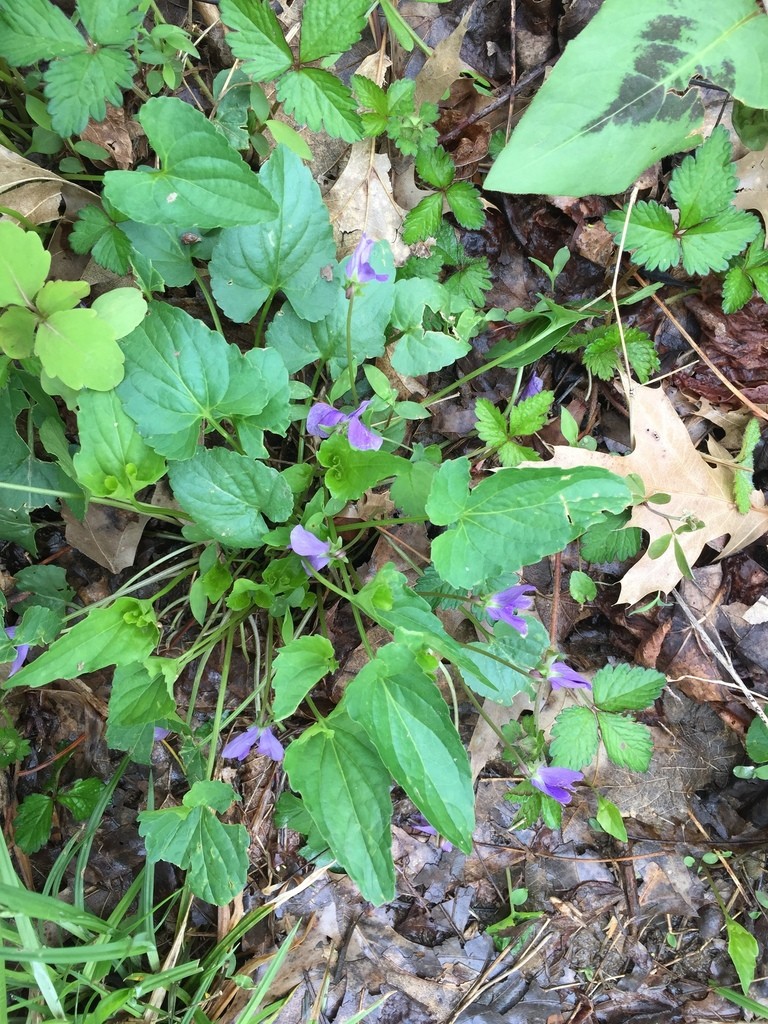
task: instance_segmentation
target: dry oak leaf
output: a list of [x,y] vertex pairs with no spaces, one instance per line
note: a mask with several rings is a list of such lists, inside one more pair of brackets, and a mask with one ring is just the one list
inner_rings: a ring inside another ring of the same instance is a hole
[[761,151],[750,151],[746,155],[736,162],[736,166],[740,190],[734,200],[734,205],[742,209],[759,211],[768,233],[768,145]]
[[[725,466],[713,466],[694,447],[687,430],[662,389],[636,386],[631,395],[634,449],[627,457],[598,453],[571,447],[554,447],[554,460],[545,464],[554,467],[597,466],[623,476],[635,474],[642,479],[647,494],[665,493],[672,499],[666,504],[643,504],[635,506],[629,525],[645,530],[650,542],[667,535],[690,514],[706,524],[701,529],[679,535],[678,540],[689,566],[693,566],[707,544],[725,535],[731,536],[719,557],[739,551],[768,531],[768,512],[762,492],[752,491],[750,511],[744,516],[738,512],[732,498],[732,472]],[[671,543],[661,557],[652,560],[646,553],[627,571],[622,580],[619,603],[633,604],[652,592],[670,592],[682,578]]]

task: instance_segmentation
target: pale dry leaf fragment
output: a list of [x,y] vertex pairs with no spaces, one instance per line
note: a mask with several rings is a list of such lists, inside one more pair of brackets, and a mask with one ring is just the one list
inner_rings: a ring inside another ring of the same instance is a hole
[[117,573],[133,565],[137,547],[149,517],[130,511],[91,503],[82,521],[78,520],[65,504],[62,508],[62,516],[66,524],[65,535],[67,542],[99,565],[113,573]]
[[[645,503],[635,506],[629,524],[644,531],[650,542],[668,535],[691,515],[704,523],[703,528],[678,535],[678,540],[689,566],[693,566],[706,545],[725,535],[731,537],[718,557],[724,557],[742,549],[768,531],[768,512],[762,492],[752,491],[750,511],[745,515],[738,513],[732,497],[733,474],[726,466],[712,466],[694,447],[685,426],[662,389],[636,386],[631,396],[634,448],[628,456],[617,456],[568,447],[555,447],[553,460],[545,465],[566,469],[582,466],[600,467],[622,476],[635,474],[643,480],[646,494],[668,494],[671,500],[666,504]],[[677,564],[672,542],[659,558],[651,559],[646,552],[622,579],[619,603],[632,604],[657,591],[669,593],[683,576]]]
[[386,240],[392,248],[396,265],[402,265],[409,253],[399,234],[405,212],[394,199],[390,177],[392,168],[387,154],[375,154],[373,140],[356,143],[351,147],[349,159],[345,168],[332,188],[325,197],[333,226],[338,236],[364,231],[372,238]]
[[423,102],[439,103],[463,71],[472,70],[460,57],[460,52],[474,6],[470,6],[452,33],[438,44],[416,77],[415,105],[417,110]]
[[[48,223],[64,215],[69,220],[73,220],[78,210],[86,205],[98,202],[98,197],[75,183],[66,180],[0,145],[0,205],[11,208],[35,224]],[[66,212],[62,215],[62,203]]]
[[759,211],[768,235],[768,145],[761,151],[751,151],[735,163],[740,190],[736,195],[734,201],[735,206],[742,209]]
[[82,139],[101,146],[111,157],[111,164],[120,169],[129,169],[133,167],[134,161],[133,142],[143,133],[140,125],[134,120],[127,117],[124,107],[117,108],[107,103],[106,116],[103,121],[98,122],[90,120],[81,135]]

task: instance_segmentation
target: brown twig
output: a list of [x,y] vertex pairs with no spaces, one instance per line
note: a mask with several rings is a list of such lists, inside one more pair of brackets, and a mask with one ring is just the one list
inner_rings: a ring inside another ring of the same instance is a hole
[[508,86],[487,106],[472,114],[459,124],[439,137],[439,143],[444,144],[450,142],[461,136],[467,128],[481,120],[489,114],[498,109],[542,76],[546,69],[546,65],[542,65],[529,72],[513,85]]

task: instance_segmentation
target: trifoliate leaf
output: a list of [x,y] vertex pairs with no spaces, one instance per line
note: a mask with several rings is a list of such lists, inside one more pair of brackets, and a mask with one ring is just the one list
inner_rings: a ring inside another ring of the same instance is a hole
[[530,435],[541,429],[547,422],[550,409],[554,400],[554,392],[544,390],[521,401],[511,409],[509,417],[509,435],[514,436],[525,436]]
[[593,699],[596,706],[603,711],[612,711],[641,710],[651,705],[660,695],[666,683],[666,676],[656,671],[626,664],[603,667],[596,674],[593,680]]
[[616,514],[606,514],[601,521],[590,527],[582,537],[580,543],[582,557],[588,562],[595,564],[603,564],[614,561],[623,561],[632,557],[639,551],[642,539],[641,531],[634,527],[627,528],[626,524],[630,517],[629,511]]
[[406,215],[403,225],[403,240],[409,245],[436,235],[442,219],[443,198],[441,193],[435,193],[425,197]]
[[754,289],[754,285],[750,276],[742,267],[734,266],[726,274],[723,284],[723,293],[722,308],[725,313],[730,314],[742,308],[752,296]]
[[473,259],[461,267],[445,281],[444,286],[451,296],[463,296],[472,306],[483,307],[485,300],[484,292],[489,291],[492,286],[491,274],[487,257],[481,257]]
[[455,217],[461,226],[468,229],[479,229],[485,224],[485,215],[479,191],[468,181],[458,181],[449,186],[445,193],[446,200]]
[[132,87],[135,64],[130,55],[122,49],[103,47],[77,54],[51,63],[45,73],[45,92],[54,130],[63,137],[79,134],[85,127],[90,118],[98,122],[103,121],[106,116],[106,102],[121,108],[122,104],[122,90]]
[[487,399],[478,399],[475,404],[475,414],[477,418],[476,429],[479,438],[491,447],[499,447],[508,440],[508,434],[506,421],[502,413]]
[[370,79],[361,75],[354,75],[351,80],[353,91],[362,107],[368,108],[385,119],[389,112],[387,94],[382,88]]
[[11,65],[23,67],[42,61],[79,53],[86,49],[86,41],[62,11],[48,0],[5,0],[0,8],[0,55]]
[[724,211],[732,202],[736,187],[736,174],[732,159],[732,149],[728,133],[724,127],[718,126],[693,155],[686,156],[672,175],[670,182],[670,192],[680,211],[679,229],[687,229]]
[[94,259],[99,265],[119,275],[124,275],[128,272],[131,243],[126,235],[101,208],[95,205],[89,205],[80,210],[68,240],[73,251],[80,254],[91,252]]
[[643,772],[648,770],[653,751],[653,741],[649,728],[637,722],[619,715],[600,711],[597,715],[601,737],[610,761],[620,767],[625,767],[633,771]]
[[105,174],[104,194],[114,207],[139,223],[174,225],[184,230],[193,224],[202,229],[257,223],[274,217],[277,208],[253,171],[206,117],[190,105],[174,97],[157,97],[144,103],[138,117],[161,163],[160,171],[110,171]]
[[524,462],[538,462],[542,461],[540,456],[534,449],[517,443],[513,441],[507,441],[497,449],[497,456],[501,465],[506,468],[513,468]]
[[[633,207],[625,241],[625,248],[632,252],[634,261],[651,269],[665,270],[678,264],[680,259],[680,245],[675,236],[675,224],[670,212],[655,201],[639,202]],[[605,215],[604,221],[607,229],[614,234],[614,241],[619,244],[624,228],[626,208],[622,211],[613,211]]]
[[307,0],[302,11],[300,55],[302,63],[309,63],[327,55],[346,52],[359,40],[365,26],[367,14],[371,6],[370,0]]
[[566,708],[558,714],[552,726],[552,741],[550,747],[550,752],[553,762],[558,766],[579,770],[592,761],[598,749],[598,733],[594,714],[589,708],[580,706]]
[[692,227],[681,236],[684,269],[691,275],[705,275],[711,270],[723,271],[727,269],[729,259],[744,249],[756,236],[760,229],[759,221],[754,215],[746,211],[730,208],[713,218]]
[[290,114],[300,123],[306,125],[314,131],[324,130],[330,135],[352,143],[362,138],[362,125],[356,110],[356,104],[349,89],[331,73],[317,68],[302,68],[283,76],[277,83],[277,95],[286,113]]
[[452,182],[455,176],[455,163],[446,150],[438,146],[434,148],[422,148],[416,158],[416,170],[420,177],[431,186],[438,189],[446,189]]
[[114,330],[94,309],[70,309],[54,313],[41,323],[37,332],[35,350],[47,375],[63,382],[67,387],[77,391],[84,387],[99,391],[107,391],[119,384],[123,377],[124,356],[117,342]]
[[231,30],[227,37],[227,42],[235,56],[243,61],[242,70],[255,82],[274,80],[293,65],[293,58],[290,48],[286,42],[276,16],[267,0],[221,0],[221,19]]

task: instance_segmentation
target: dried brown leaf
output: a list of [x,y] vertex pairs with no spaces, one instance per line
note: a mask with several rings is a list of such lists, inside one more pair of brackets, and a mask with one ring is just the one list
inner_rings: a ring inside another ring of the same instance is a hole
[[768,233],[768,145],[761,151],[751,151],[735,163],[741,191],[736,195],[734,202],[737,207],[748,210],[758,210]]
[[[763,495],[755,490],[752,494],[752,507],[746,515],[739,514],[732,499],[732,473],[727,467],[711,465],[694,447],[685,427],[662,389],[637,386],[632,393],[634,451],[623,457],[564,447],[554,448],[555,459],[547,464],[554,467],[598,466],[623,476],[636,473],[643,481],[647,495],[661,493],[671,495],[668,504],[642,504],[635,507],[629,525],[645,530],[650,542],[667,535],[691,514],[706,524],[701,529],[679,535],[679,543],[690,566],[694,565],[705,545],[725,535],[731,536],[720,557],[739,551],[768,531],[768,512]],[[671,543],[661,558],[651,559],[646,552],[622,579],[619,602],[634,603],[651,593],[671,591],[682,578]]]
[[60,218],[62,203],[66,208],[66,219],[73,220],[77,211],[84,206],[99,201],[94,194],[74,183],[66,180],[0,145],[0,204],[11,208],[35,224],[46,223]]

